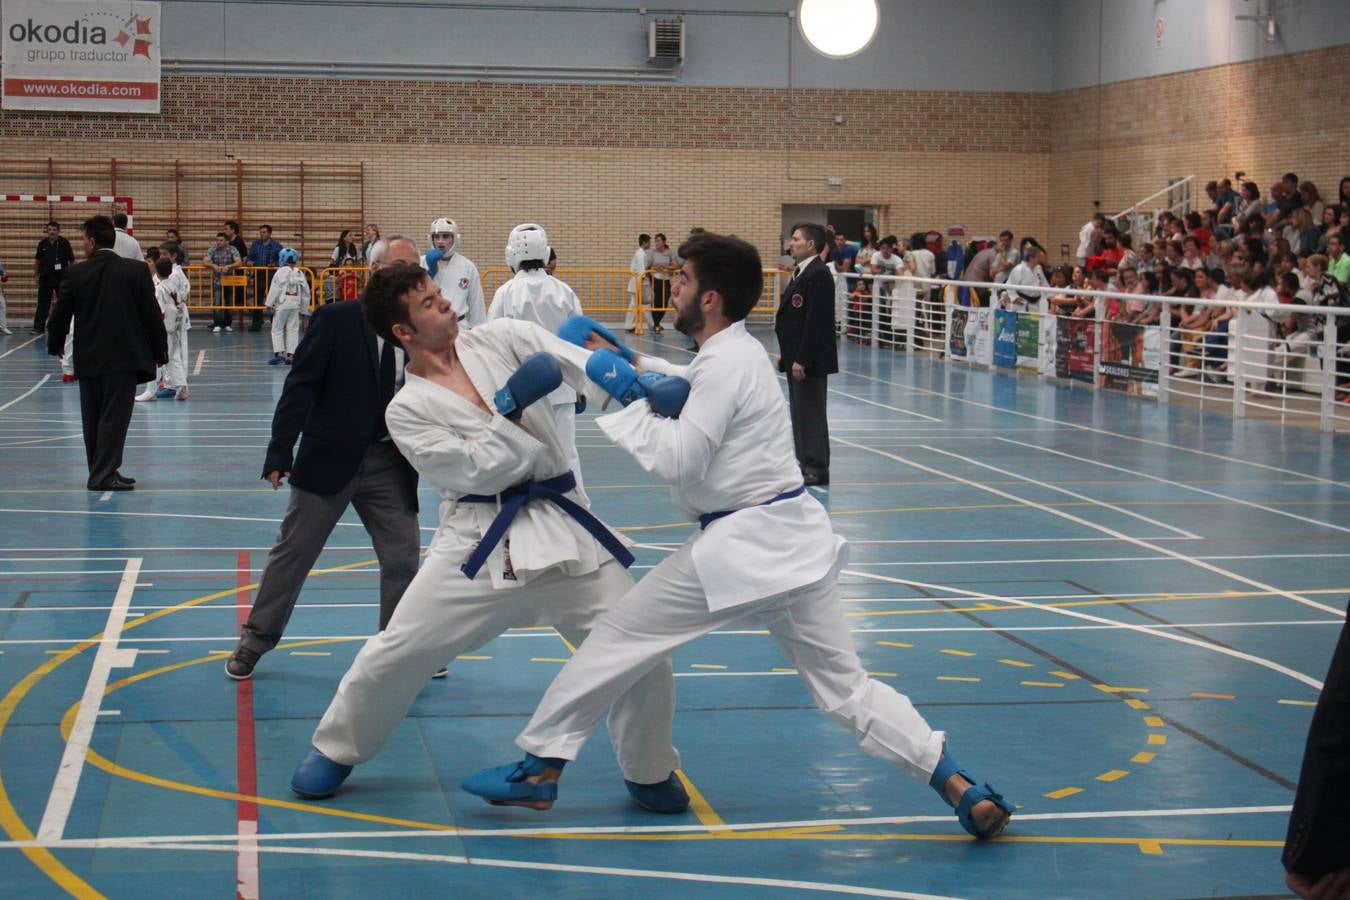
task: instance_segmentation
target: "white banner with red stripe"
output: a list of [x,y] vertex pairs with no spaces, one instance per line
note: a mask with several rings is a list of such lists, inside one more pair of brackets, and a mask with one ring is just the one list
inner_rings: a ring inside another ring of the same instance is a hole
[[0,104],[4,109],[29,110],[159,113],[162,21],[159,2],[99,2],[95,0],[1,0],[0,23],[3,28],[3,62],[0,66]]

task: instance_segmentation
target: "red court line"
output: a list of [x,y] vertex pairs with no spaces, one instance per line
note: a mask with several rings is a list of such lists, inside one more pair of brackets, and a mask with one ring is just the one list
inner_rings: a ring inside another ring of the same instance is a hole
[[[237,682],[236,693],[236,729],[237,791],[245,796],[258,796],[255,728],[252,680]],[[237,805],[237,833],[241,839],[238,850],[236,895],[239,900],[256,900],[259,896],[259,861],[256,843],[246,843],[242,838],[251,838],[257,835],[259,814],[256,802],[240,800]],[[244,587],[252,583],[248,551],[239,551],[237,558],[237,587]],[[247,620],[251,606],[251,591],[241,591],[236,598],[236,616],[238,625],[242,626]]]

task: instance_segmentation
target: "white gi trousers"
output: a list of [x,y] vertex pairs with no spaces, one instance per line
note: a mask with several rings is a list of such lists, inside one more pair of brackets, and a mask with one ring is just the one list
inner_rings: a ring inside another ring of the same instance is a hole
[[[471,582],[459,571],[465,555],[462,547],[439,549],[434,539],[428,555],[384,630],[367,641],[348,670],[313,737],[313,746],[334,762],[351,765],[364,762],[376,754],[406,714],[410,704],[437,668],[491,641],[510,628],[553,624],[570,643],[582,646],[595,621],[633,586],[633,580],[616,560],[606,559],[597,571],[574,578],[555,568],[520,587],[491,590],[485,572]],[[624,779],[644,784],[662,782],[681,764],[673,744],[672,725],[675,697],[670,659],[656,660],[614,696],[608,727]]]
[[186,324],[186,312],[183,312],[183,321],[168,333],[168,362],[160,371],[160,375],[166,387],[181,388],[187,386],[187,372],[188,344]]
[[1282,341],[1275,344],[1272,349],[1274,360],[1270,381],[1277,376],[1285,381],[1287,390],[1299,390],[1303,388],[1302,381],[1294,381],[1301,374],[1295,371],[1305,366],[1310,350],[1315,343],[1321,340],[1321,335],[1315,331],[1296,331]]
[[861,747],[875,757],[896,763],[909,775],[927,784],[941,756],[945,733],[933,731],[907,698],[882,682],[869,678],[859,659],[838,594],[837,577],[846,557],[842,551],[828,575],[813,584],[747,604],[711,612],[693,563],[691,543],[685,544],[645,576],[641,582],[597,623],[588,639],[555,679],[516,744],[536,756],[575,759],[608,704],[657,667],[668,664],[670,654],[690,641],[742,618],[751,618],[770,631],[806,682],[818,706],[855,733]]
[[298,345],[299,335],[299,322],[300,312],[298,307],[293,305],[278,305],[274,312],[271,333],[273,352],[293,355]]
[[552,408],[559,438],[567,453],[568,465],[575,478],[578,490],[584,492],[580,459],[576,444],[576,405],[574,401],[562,404],[552,404]]

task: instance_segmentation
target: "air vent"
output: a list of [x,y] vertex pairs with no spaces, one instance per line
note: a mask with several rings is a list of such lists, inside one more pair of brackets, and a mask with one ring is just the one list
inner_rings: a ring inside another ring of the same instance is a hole
[[648,22],[647,30],[648,62],[652,67],[673,68],[682,64],[685,54],[685,29],[682,17],[673,19],[657,19]]

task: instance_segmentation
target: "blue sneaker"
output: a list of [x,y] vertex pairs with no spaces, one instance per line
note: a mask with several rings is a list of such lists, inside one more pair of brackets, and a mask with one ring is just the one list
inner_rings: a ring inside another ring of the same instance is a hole
[[351,772],[354,766],[339,764],[329,759],[316,749],[312,747],[295,770],[291,784],[292,791],[304,799],[323,799],[334,795]]
[[268,365],[273,366],[284,364],[286,360],[284,354],[280,353],[274,353],[271,358],[267,362]]
[[505,806],[522,806],[543,810],[550,809],[557,797],[557,783],[534,783],[527,780],[531,776],[542,774],[549,767],[561,768],[565,761],[552,759],[546,760],[527,754],[521,762],[481,770],[463,780],[462,789],[483,798],[490,804]]
[[642,784],[626,780],[624,782],[630,794],[643,809],[653,812],[665,814],[678,814],[688,811],[690,800],[688,794],[683,784],[675,773],[671,772],[666,780],[652,784]]
[[176,396],[176,391],[174,388],[164,387],[157,390],[155,395],[157,399],[168,399]]

